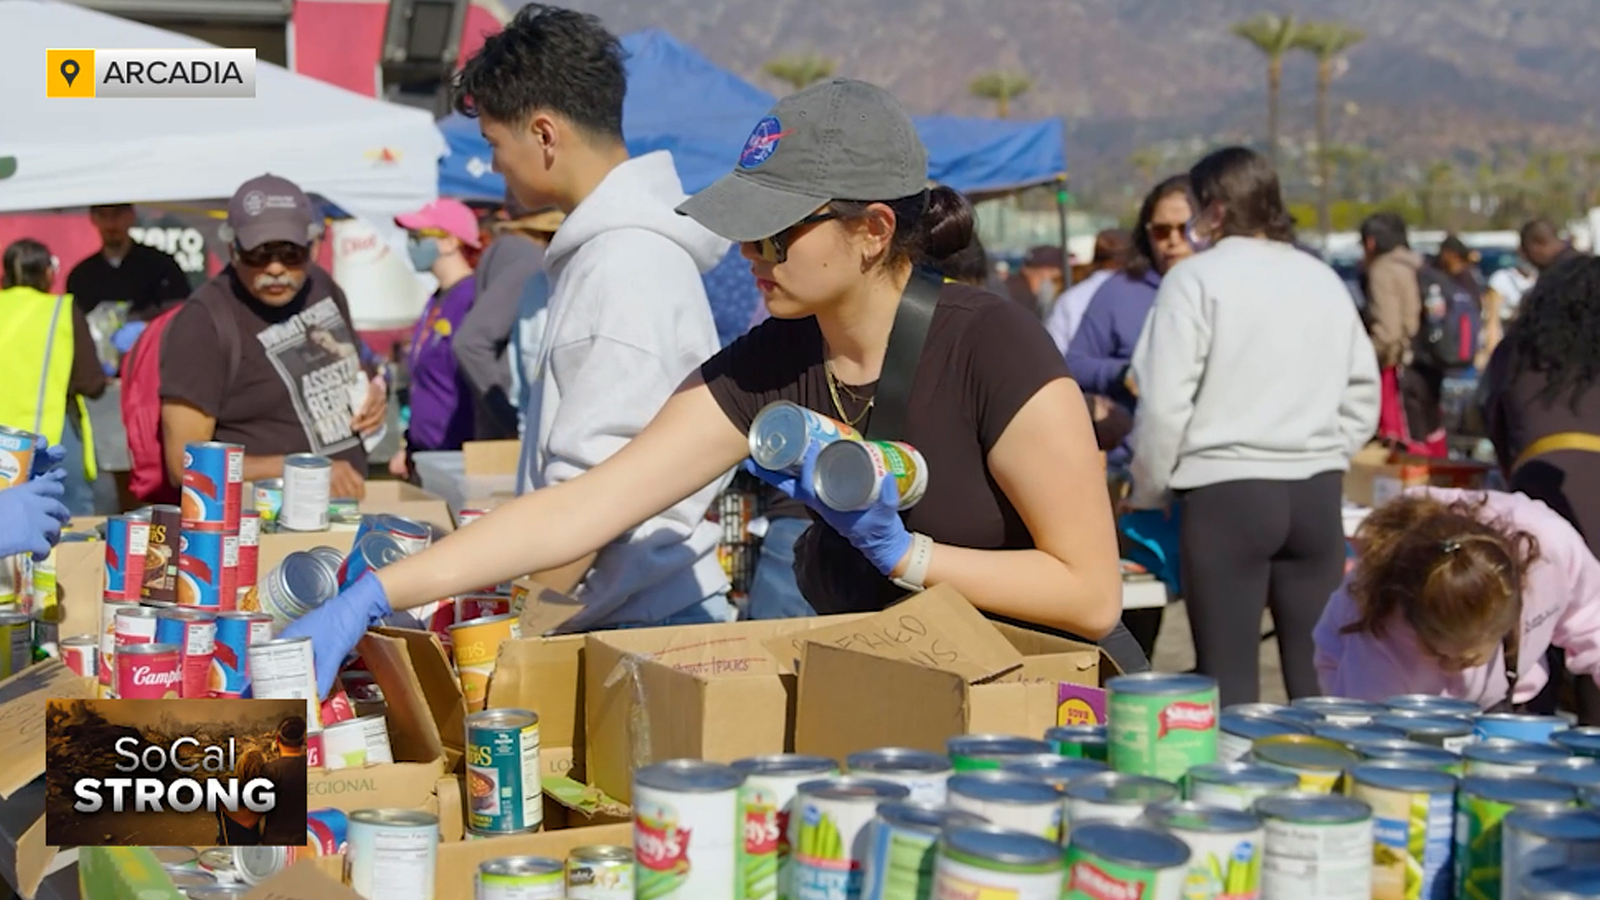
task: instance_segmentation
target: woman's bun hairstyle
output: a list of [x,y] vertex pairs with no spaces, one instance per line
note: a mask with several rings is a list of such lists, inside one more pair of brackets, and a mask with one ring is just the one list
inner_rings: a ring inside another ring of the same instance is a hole
[[941,271],[946,261],[966,251],[976,240],[976,218],[974,208],[965,196],[951,188],[941,185],[930,189],[927,204],[922,217],[922,262]]

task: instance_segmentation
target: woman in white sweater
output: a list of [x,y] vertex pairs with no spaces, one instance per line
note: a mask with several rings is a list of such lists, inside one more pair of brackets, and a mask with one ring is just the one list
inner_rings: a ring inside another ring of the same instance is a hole
[[1255,701],[1259,692],[1258,647],[1262,608],[1272,609],[1288,693],[1292,698],[1318,693],[1311,635],[1324,606],[1343,576],[1344,544],[1340,511],[1342,472],[1375,430],[1379,406],[1378,370],[1373,349],[1341,279],[1326,264],[1294,246],[1293,223],[1283,204],[1278,178],[1267,158],[1238,147],[1216,151],[1190,170],[1196,216],[1190,227],[1196,246],[1211,248],[1177,265],[1165,277],[1132,361],[1131,374],[1140,397],[1133,436],[1133,507],[1160,508],[1182,497],[1181,553],[1184,588],[1200,672],[1219,679],[1223,704]]

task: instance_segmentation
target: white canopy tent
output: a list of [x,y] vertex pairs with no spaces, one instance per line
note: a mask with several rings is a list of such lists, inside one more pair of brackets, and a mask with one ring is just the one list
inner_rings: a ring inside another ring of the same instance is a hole
[[192,38],[54,0],[0,0],[0,177],[12,172],[0,178],[0,212],[68,208],[115,202],[167,202],[228,198],[246,179],[271,171],[380,228],[391,227],[392,216],[415,209],[436,198],[438,159],[446,152],[445,142],[428,112],[370,99],[269,64],[257,63],[257,96],[253,99],[48,99],[45,92],[47,48],[202,48],[211,46]]

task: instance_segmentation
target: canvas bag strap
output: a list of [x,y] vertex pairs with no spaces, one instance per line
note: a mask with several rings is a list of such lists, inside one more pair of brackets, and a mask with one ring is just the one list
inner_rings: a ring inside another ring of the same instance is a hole
[[885,355],[865,436],[868,440],[904,441],[909,403],[914,379],[943,284],[938,274],[917,267],[913,271],[900,300]]

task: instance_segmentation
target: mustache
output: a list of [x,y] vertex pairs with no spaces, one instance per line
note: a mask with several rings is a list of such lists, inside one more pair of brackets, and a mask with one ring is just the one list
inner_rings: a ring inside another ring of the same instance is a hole
[[253,288],[263,291],[281,287],[295,289],[299,287],[300,279],[298,275],[290,273],[279,276],[264,274],[258,275],[253,282]]

